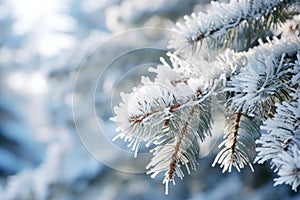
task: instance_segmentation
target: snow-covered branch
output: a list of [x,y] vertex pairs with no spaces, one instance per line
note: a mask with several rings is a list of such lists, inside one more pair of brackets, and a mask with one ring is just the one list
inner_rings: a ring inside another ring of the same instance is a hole
[[[297,6],[294,0],[274,0],[270,1],[260,0],[247,1],[243,0],[233,0],[228,3],[212,2],[212,8],[206,13],[192,14],[190,18],[186,15],[184,24],[177,23],[179,34],[169,43],[169,47],[174,53],[168,52],[169,61],[161,59],[162,65],[148,69],[157,74],[153,81],[146,77],[142,77],[142,84],[133,89],[131,94],[122,94],[122,101],[114,110],[116,115],[113,119],[118,125],[118,133],[117,137],[129,142],[137,157],[139,143],[145,141],[154,145],[152,151],[153,157],[147,166],[148,172],[153,177],[162,172],[166,173],[163,182],[166,187],[167,195],[169,182],[175,183],[175,174],[182,180],[185,171],[189,174],[191,169],[195,169],[199,152],[200,144],[209,136],[213,117],[211,113],[211,100],[220,97],[224,98],[222,108],[226,117],[226,124],[224,130],[224,139],[219,146],[220,150],[212,165],[220,164],[224,171],[230,171],[234,167],[239,171],[247,165],[254,171],[252,164],[255,158],[258,164],[270,159],[273,166],[280,177],[275,180],[275,185],[285,183],[292,185],[294,191],[299,184],[299,127],[299,105],[298,97],[300,85],[300,43],[299,32],[293,30],[293,34],[282,34],[277,36],[267,37],[271,32],[271,27],[275,29],[289,17],[289,6]],[[219,47],[231,47],[223,51],[218,51]],[[204,40],[206,46],[201,46]],[[245,45],[240,48],[239,43]],[[186,170],[181,169],[182,164]]]
[[[255,0],[251,1],[247,0],[232,0],[228,3],[221,3],[212,1],[211,9],[205,13],[201,12],[197,14],[194,13],[190,16],[184,16],[184,23],[178,22],[175,31],[179,33],[175,35],[174,39],[170,41],[169,48],[174,49],[176,53],[181,53],[185,52],[189,53],[193,50],[201,48],[201,44],[205,38],[208,43],[212,43],[217,42],[213,45],[231,47],[234,45],[236,40],[244,40],[243,44],[248,46],[264,32],[274,25],[285,21],[288,16],[285,16],[283,11],[290,5],[294,3],[294,0]],[[243,39],[237,38],[239,34],[239,29],[243,29]],[[264,31],[254,31],[260,28],[264,29]],[[244,37],[245,33],[250,34],[249,37]],[[247,42],[247,38],[251,39]]]
[[147,166],[148,172],[154,178],[159,172],[165,172],[165,177],[163,181],[166,187],[166,194],[168,194],[168,183],[172,181],[175,185],[175,174],[182,180],[184,176],[184,172],[181,168],[181,165],[184,165],[187,173],[190,174],[190,169],[195,170],[197,164],[197,156],[199,153],[199,143],[204,140],[206,136],[210,135],[211,118],[209,110],[209,104],[203,102],[203,104],[182,110],[182,115],[176,116],[182,118],[165,121],[163,131],[154,137],[153,142],[156,146],[152,151],[153,153],[153,157]]
[[275,179],[275,185],[286,183],[292,185],[292,189],[296,190],[300,183],[299,181],[300,175],[300,156],[299,158],[300,152],[300,97],[298,92],[291,102],[284,102],[281,104],[276,104],[276,113],[274,118],[266,120],[261,128],[267,132],[261,136],[256,142],[259,146],[257,148],[258,154],[255,161],[261,164],[266,161],[270,160],[275,172],[277,172],[280,177]]
[[260,135],[259,128],[256,123],[258,123],[254,119],[244,115],[240,113],[236,113],[230,115],[227,119],[225,130],[224,140],[219,146],[220,149],[223,145],[224,146],[222,150],[218,153],[212,166],[215,166],[218,162],[223,168],[223,172],[227,171],[227,169],[230,173],[233,165],[239,172],[245,165],[249,165],[252,171],[254,171],[252,166],[252,162],[256,154],[255,147],[255,139]]

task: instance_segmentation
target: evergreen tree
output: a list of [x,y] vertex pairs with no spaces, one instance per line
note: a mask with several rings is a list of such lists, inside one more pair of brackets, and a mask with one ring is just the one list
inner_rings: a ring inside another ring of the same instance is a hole
[[[290,184],[295,192],[300,184],[300,46],[299,15],[299,0],[232,0],[228,3],[212,2],[211,9],[204,13],[194,13],[189,16],[185,16],[183,23],[177,23],[176,33],[169,43],[168,61],[161,59],[162,64],[148,70],[157,74],[154,81],[147,77],[142,77],[141,84],[132,90],[130,94],[121,93],[122,102],[114,108],[115,116],[112,120],[118,124],[118,134],[115,139],[120,138],[129,143],[136,157],[140,143],[146,141],[147,145],[152,147],[153,157],[147,166],[148,172],[153,177],[162,172],[166,175],[163,180],[168,195],[168,187],[169,181],[175,183],[175,176],[182,179],[185,173],[196,169],[200,145],[207,137],[211,136],[211,129],[214,117],[210,111],[215,107],[221,107],[225,117],[224,139],[219,146],[221,149],[212,165],[220,164],[224,171],[230,171],[234,167],[239,171],[247,165],[253,170],[252,164],[256,162],[260,164],[270,160],[272,167],[279,177],[274,179],[276,185],[284,183]],[[215,98],[220,102],[216,106]]]

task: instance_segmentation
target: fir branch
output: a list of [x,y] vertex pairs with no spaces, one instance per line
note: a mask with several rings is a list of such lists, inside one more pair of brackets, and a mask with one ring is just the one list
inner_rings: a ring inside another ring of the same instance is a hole
[[275,172],[281,177],[274,179],[276,185],[284,183],[292,185],[292,189],[296,191],[296,190],[300,183],[300,138],[300,98],[299,93],[293,93],[293,100],[289,102],[284,102],[281,104],[276,104],[277,108],[274,118],[266,120],[261,128],[268,131],[259,138],[256,142],[259,146],[256,150],[257,150],[258,154],[255,161],[261,164],[269,160],[271,161],[271,165]]
[[224,140],[219,146],[220,149],[223,145],[224,146],[222,150],[218,153],[212,165],[214,167],[217,163],[220,164],[223,169],[222,172],[228,171],[231,172],[233,165],[238,171],[248,164],[253,172],[252,161],[256,155],[255,146],[255,138],[260,134],[259,129],[255,121],[251,118],[240,113],[236,113],[230,115],[227,119],[225,130]]
[[299,106],[297,100],[294,100],[288,103],[284,102],[281,104],[276,104],[277,108],[274,118],[266,120],[261,127],[261,129],[268,131],[259,138],[256,142],[260,146],[256,149],[258,153],[255,161],[261,164],[268,160],[271,160],[272,166],[277,169],[279,167],[277,163],[272,160],[277,157],[281,153],[290,151],[291,146],[296,145],[300,149],[300,111]]
[[219,55],[216,59],[216,64],[217,68],[221,69],[226,73],[226,77],[230,78],[232,75],[236,75],[240,73],[241,69],[249,65],[252,61],[261,60],[262,57],[267,57],[273,54],[273,57],[278,59],[281,58],[282,54],[286,54],[289,57],[296,54],[299,50],[300,42],[300,37],[293,35],[295,36],[284,37],[279,39],[276,37],[271,38],[273,39],[267,38],[267,42],[262,42],[264,41],[258,39],[259,45],[246,51],[240,52],[235,52],[232,50],[227,50],[222,54]]
[[[140,142],[148,140],[153,137],[157,131],[161,129],[162,125],[166,119],[169,119],[180,105],[177,101],[176,97],[168,90],[152,84],[153,85],[146,85],[142,86],[138,89],[136,89],[130,94],[121,93],[122,101],[117,108],[117,105],[114,109],[115,117],[111,119],[118,124],[117,130],[119,133],[113,140],[120,138],[126,141],[130,142],[128,146],[132,146],[132,148],[135,152],[135,157],[137,156],[138,148]],[[148,90],[152,91],[151,96],[148,92]]]
[[[298,33],[287,36],[282,34],[280,39],[266,37],[271,29],[282,23],[293,14],[293,6],[298,8],[297,0],[274,0],[270,1],[262,0],[233,0],[228,4],[213,2],[213,8],[206,14],[202,13],[186,16],[184,24],[177,24],[180,35],[169,43],[169,48],[174,48],[176,53],[168,53],[171,64],[161,58],[162,65],[148,70],[157,74],[153,81],[146,77],[142,77],[141,85],[136,88],[129,94],[122,94],[122,101],[114,110],[116,115],[113,119],[118,125],[118,134],[115,138],[120,138],[130,142],[128,146],[132,146],[136,157],[139,144],[143,141],[148,141],[146,146],[155,145],[151,150],[153,157],[147,166],[148,172],[153,177],[160,173],[165,173],[164,182],[167,195],[169,182],[175,183],[175,177],[183,178],[185,173],[196,168],[200,142],[204,141],[210,134],[212,119],[210,111],[210,102],[221,85],[225,88],[218,95],[226,96],[225,106],[228,117],[224,132],[224,140],[219,146],[221,150],[217,155],[212,165],[220,164],[224,171],[232,171],[232,165],[239,171],[248,164],[253,172],[252,162],[258,150],[256,162],[261,163],[271,159],[272,165],[280,177],[275,180],[275,185],[284,183],[292,185],[292,189],[296,190],[299,183],[299,144],[299,113],[300,69],[300,39]],[[187,51],[199,49],[204,41],[212,51],[221,47],[232,47],[237,51],[227,50],[214,61],[212,56],[202,48],[198,56]],[[260,129],[268,132],[255,141],[260,135],[259,125],[264,122]],[[266,42],[262,42],[259,37],[266,38]],[[249,49],[253,45],[257,46]]]
[[197,70],[188,63],[187,62],[183,62],[177,57],[169,54],[173,69],[169,65],[165,60],[161,59],[163,65],[156,66],[158,68],[150,68],[149,71],[157,73],[157,75],[153,83],[148,77],[142,77],[142,83],[138,88],[134,88],[131,94],[121,94],[122,102],[114,108],[115,116],[112,120],[118,124],[117,130],[119,133],[114,139],[120,138],[130,142],[129,146],[137,153],[138,144],[153,137],[161,128],[165,120],[173,118],[175,112],[179,111],[186,107],[192,107],[200,103],[209,97],[214,91],[218,84],[218,81],[209,81],[203,80],[204,76]]
[[[258,115],[263,119],[273,115],[275,111],[275,103],[279,101],[281,102],[291,99],[290,95],[292,91],[291,82],[292,76],[298,72],[293,71],[294,62],[297,58],[297,52],[300,46],[295,46],[294,48],[288,50],[288,54],[286,54],[284,49],[281,50],[282,54],[277,57],[273,54],[267,54],[265,53],[257,55],[263,48],[256,50],[259,52],[254,51],[249,53],[252,58],[243,68],[240,68],[240,72],[236,75],[231,75],[230,79],[226,84],[224,91],[232,93],[232,95],[227,102],[230,110],[236,110],[239,112],[247,113],[248,116]],[[300,39],[296,39],[288,45],[293,47],[294,43],[300,45]],[[244,62],[248,60],[244,58]],[[256,54],[255,60],[253,57]],[[295,51],[292,53],[292,49]],[[272,50],[274,47],[271,46]],[[278,47],[279,42],[276,47]]]
[[231,110],[235,108],[239,111],[246,113],[250,116],[252,116],[257,113],[263,118],[273,114],[274,110],[273,106],[277,100],[281,101],[290,99],[289,94],[291,92],[288,84],[290,81],[290,77],[288,70],[286,70],[290,68],[290,63],[285,58],[285,54],[282,54],[281,60],[278,60],[272,56],[270,56],[254,61],[241,70],[241,73],[234,77],[229,81],[227,83],[225,90],[226,91],[235,93],[235,95],[227,100]]
[[[190,115],[188,119],[184,124],[180,132],[179,137],[176,142],[174,147],[174,151],[171,157],[171,162],[170,160],[169,168],[163,181],[163,182],[166,186],[166,190],[165,193],[168,194],[168,182],[173,181],[174,181],[174,173],[177,171],[179,171],[180,166],[178,163],[180,155],[179,154],[181,144],[184,136],[187,134],[189,123],[191,119],[191,117],[194,113],[194,108],[191,109]],[[187,163],[181,160],[181,162],[187,166]],[[177,173],[179,174],[183,174],[182,171],[181,173]],[[182,178],[182,176],[179,177]],[[151,169],[150,172],[151,174]],[[191,148],[193,148],[192,146]],[[189,173],[189,170],[188,171]]]
[[291,148],[291,153],[285,152],[281,154],[279,154],[276,162],[280,163],[281,167],[279,168],[278,173],[279,177],[274,179],[275,183],[274,182],[274,186],[279,185],[284,183],[292,186],[292,190],[296,191],[297,193],[297,189],[300,184],[300,149],[295,145],[294,144]]
[[159,172],[165,172],[165,177],[163,181],[166,187],[166,193],[168,193],[168,182],[175,182],[175,174],[182,179],[184,175],[181,165],[185,166],[187,173],[190,173],[190,169],[196,170],[197,158],[199,151],[199,143],[203,141],[210,133],[212,119],[210,111],[210,98],[215,89],[219,81],[206,81],[199,71],[189,69],[190,64],[181,60],[177,57],[171,54],[170,56],[173,69],[165,60],[161,60],[163,64],[149,70],[158,74],[153,81],[146,77],[142,77],[142,83],[138,88],[134,88],[131,94],[122,94],[122,102],[115,109],[116,116],[111,120],[117,122],[119,134],[114,139],[120,138],[131,143],[127,146],[132,146],[132,150],[135,151],[135,157],[137,155],[139,144],[143,141],[147,141],[146,147],[154,144],[155,147],[151,150],[153,157],[147,166],[148,174],[152,174],[151,177],[155,177]]
[[[167,121],[164,125],[163,131],[155,136],[152,142],[156,147],[151,150],[153,153],[153,157],[146,167],[148,170],[147,174],[151,174],[152,179],[161,172],[165,172],[165,177],[163,180],[163,184],[165,184],[165,193],[168,194],[168,186],[169,182],[173,182],[175,185],[175,173],[181,180],[185,175],[180,165],[184,165],[187,173],[190,174],[190,169],[195,170],[197,164],[197,157],[199,153],[199,143],[205,139],[205,137],[210,136],[211,120],[209,101],[205,101],[200,104],[192,107],[186,107],[181,112],[180,119]],[[187,117],[185,113],[188,113]]]
[[[191,16],[185,16],[184,19],[185,20],[184,24],[178,23],[176,24],[178,28],[174,30],[179,33],[170,42],[168,48],[170,49],[174,49],[177,54],[181,52],[189,52],[194,49],[198,49],[200,44],[206,39],[210,47],[217,46],[230,47],[236,43],[233,41],[243,41],[242,44],[249,46],[250,43],[262,36],[260,34],[264,33],[273,26],[283,22],[292,16],[284,12],[288,6],[296,2],[296,0],[251,0],[253,1],[245,0],[233,0],[228,3],[220,3],[212,1],[212,8],[205,13],[192,14]],[[243,30],[241,35],[243,35],[243,39],[235,37],[239,37],[239,29]],[[246,33],[250,33],[249,37],[244,37]]]

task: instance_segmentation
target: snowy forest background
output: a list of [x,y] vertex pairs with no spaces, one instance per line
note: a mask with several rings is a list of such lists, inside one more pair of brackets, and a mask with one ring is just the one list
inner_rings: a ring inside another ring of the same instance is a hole
[[[217,152],[216,145],[210,144],[203,150],[199,167],[182,181],[177,181],[176,187],[170,187],[170,194],[165,197],[161,179],[150,179],[143,171],[145,161],[134,159],[129,150],[125,156],[123,151],[110,149],[110,145],[117,145],[121,148],[126,147],[121,143],[113,144],[109,142],[115,135],[115,125],[108,120],[112,115],[111,104],[119,101],[118,93],[131,89],[140,80],[140,76],[147,73],[143,63],[159,63],[159,56],[164,56],[169,32],[153,28],[124,32],[133,28],[154,27],[171,28],[178,19],[194,11],[205,10],[209,1],[179,0],[170,1],[162,0],[124,0],[51,0],[46,1],[36,0],[0,0],[0,200],[17,199],[113,199],[119,200],[146,199],[234,199],[298,199],[300,195],[292,191],[288,185],[273,186],[273,178],[276,176],[267,165],[254,165],[255,173],[246,168],[240,173],[222,173],[220,168],[210,166]],[[115,56],[141,46],[155,47],[155,50],[149,48],[115,60]],[[221,132],[216,125],[214,131],[216,140]],[[98,119],[97,121],[93,112],[94,105]],[[88,105],[89,100],[95,100],[94,104]],[[97,90],[93,89],[92,84],[96,84]],[[109,100],[113,96],[113,103]],[[73,100],[75,108],[71,106]]]

